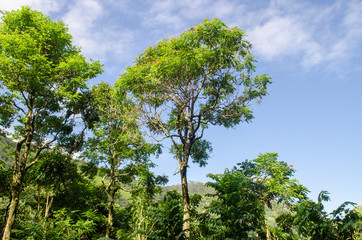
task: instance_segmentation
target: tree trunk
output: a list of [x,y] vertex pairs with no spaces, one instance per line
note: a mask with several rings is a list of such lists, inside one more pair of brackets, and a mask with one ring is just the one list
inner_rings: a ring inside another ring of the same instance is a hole
[[[46,222],[47,224],[47,219],[49,215],[49,212],[53,202],[54,196],[50,196],[50,192],[48,190],[47,193],[45,209],[43,221],[43,224],[42,224],[44,236],[43,239],[46,239],[47,231]],[[50,201],[49,199],[50,197]]]
[[115,194],[117,190],[116,181],[117,181],[116,176],[118,171],[118,167],[120,163],[118,160],[116,165],[112,164],[114,161],[116,152],[114,150],[113,157],[110,162],[111,164],[110,178],[110,182],[106,190],[108,194],[110,199],[109,198],[108,216],[108,220],[107,225],[105,238],[109,238],[112,229],[113,223],[113,214],[115,198]]
[[10,240],[11,230],[15,220],[16,213],[20,198],[21,184],[22,180],[22,176],[21,172],[16,170],[14,166],[14,168],[13,176],[12,180],[10,192],[11,192],[11,196],[8,215],[6,222],[6,223],[3,234],[2,240]]
[[109,238],[110,233],[113,225],[113,217],[114,201],[114,196],[115,194],[113,188],[110,193],[110,201],[108,211],[108,221],[106,230],[106,234],[105,237],[108,238]]
[[[44,217],[45,222],[48,217],[50,209],[51,208],[54,197],[52,196],[50,196],[50,192],[48,190],[47,194],[46,203]],[[50,198],[50,202],[49,200]]]
[[40,220],[40,187],[38,183],[37,186],[37,209],[36,213],[35,218]]
[[190,210],[191,210],[190,206],[190,202],[188,189],[187,176],[187,166],[184,166],[180,173],[181,177],[182,188],[183,202],[183,214],[184,212],[183,219],[183,230],[185,234],[186,239],[189,239],[190,237]]
[[265,216],[264,217],[264,221],[266,232],[266,238],[267,240],[271,240],[272,238],[271,239],[271,234],[269,228],[267,224],[267,220]]

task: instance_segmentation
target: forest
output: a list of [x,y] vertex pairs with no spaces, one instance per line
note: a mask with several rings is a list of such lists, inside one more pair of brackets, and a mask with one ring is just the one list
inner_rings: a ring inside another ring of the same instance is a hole
[[[231,169],[208,175],[209,183],[187,181],[187,172],[191,162],[205,168],[212,152],[212,144],[203,137],[210,126],[230,128],[250,121],[254,118],[251,106],[261,102],[272,82],[268,74],[255,75],[256,69],[251,44],[245,38],[245,33],[237,27],[230,28],[219,19],[206,19],[178,36],[159,41],[135,58],[133,65],[128,66],[122,75],[112,84],[103,81],[91,86],[86,81],[101,76],[104,67],[99,61],[87,60],[81,53],[80,47],[74,45],[66,25],[28,7],[2,13],[0,27],[0,222],[3,240],[18,239],[257,239],[310,239],[314,240],[325,239],[335,240],[362,239],[362,207],[348,200],[331,213],[325,210],[324,203],[330,200],[329,193],[322,188],[316,202],[308,198],[308,188],[294,178],[295,168],[278,159],[278,152],[261,153],[253,159],[241,161]],[[178,165],[179,185],[167,187],[168,177],[154,174],[152,160],[164,151],[169,151]]]

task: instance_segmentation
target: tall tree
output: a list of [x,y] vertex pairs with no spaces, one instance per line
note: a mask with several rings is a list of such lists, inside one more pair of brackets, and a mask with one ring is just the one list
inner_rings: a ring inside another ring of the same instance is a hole
[[8,215],[3,234],[3,240],[10,239],[11,230],[14,223],[16,211],[19,201],[23,179],[28,169],[38,162],[41,154],[57,142],[60,137],[71,133],[74,126],[74,113],[68,110],[68,105],[79,98],[79,92],[86,88],[86,81],[102,72],[99,62],[88,62],[80,53],[80,49],[72,45],[72,37],[64,23],[55,21],[39,12],[32,10],[28,7],[24,7],[19,10],[8,12],[4,12],[1,18],[0,29],[0,124],[3,129],[15,132],[13,136],[17,142],[15,152],[13,173],[10,191],[11,195]]
[[116,91],[114,87],[106,83],[102,82],[98,85],[93,87],[92,91],[93,103],[98,113],[99,120],[93,124],[93,136],[88,139],[87,146],[85,153],[85,157],[103,165],[107,168],[107,172],[103,178],[103,183],[109,196],[108,217],[108,222],[105,237],[110,237],[113,223],[113,212],[115,200],[115,195],[121,187],[120,183],[132,180],[132,176],[136,173],[136,163],[147,162],[150,154],[156,150],[156,147],[145,142],[136,122],[137,115],[136,108],[133,103],[126,99],[124,94]]
[[242,122],[249,122],[253,117],[252,112],[249,107],[251,103],[260,101],[261,98],[267,94],[267,86],[270,82],[270,78],[264,74],[260,76],[252,77],[255,68],[254,63],[255,61],[250,51],[252,45],[246,40],[244,32],[236,27],[230,29],[219,19],[206,20],[177,37],[166,39],[149,48],[135,60],[135,64],[127,68],[125,72],[118,81],[118,87],[128,89],[142,111],[142,117],[143,123],[147,124],[152,133],[170,139],[172,143],[172,152],[178,163],[182,186],[184,217],[183,229],[189,238],[190,202],[187,183],[187,170],[190,158],[201,166],[205,166],[211,150],[211,144],[203,138],[204,130],[210,125],[218,125],[230,128]]

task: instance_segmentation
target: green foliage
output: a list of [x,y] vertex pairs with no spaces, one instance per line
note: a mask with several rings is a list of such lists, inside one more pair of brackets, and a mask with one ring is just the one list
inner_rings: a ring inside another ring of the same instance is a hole
[[286,213],[284,213],[280,215],[276,218],[277,226],[278,227],[271,228],[272,235],[277,237],[281,239],[292,240],[296,240],[300,238],[296,233],[294,224],[293,223],[295,218],[295,214],[290,212]]
[[323,202],[331,200],[327,191],[321,191],[318,197],[318,202],[316,203],[310,200],[304,201],[297,205],[296,212],[296,216],[293,223],[296,224],[298,231],[302,236],[309,237],[313,240],[322,239],[338,239],[356,239],[356,238],[361,230],[360,224],[362,220],[361,215],[356,214],[356,212],[352,211],[347,208],[348,205],[356,205],[351,202],[345,202],[333,212],[329,214],[325,212]]
[[34,181],[37,184],[43,186],[48,186],[61,187],[61,185],[73,180],[75,178],[77,178],[77,167],[74,162],[69,155],[62,153],[60,149],[55,148],[52,151],[44,152],[41,155],[40,160],[37,165],[33,166],[35,167],[30,170],[31,171],[28,175],[30,181]]
[[79,167],[82,174],[87,177],[91,179],[92,179],[97,175],[98,171],[97,165],[93,162],[91,161],[87,161],[89,162],[83,162]]
[[163,200],[151,206],[147,214],[150,222],[152,223],[152,228],[148,229],[152,231],[146,231],[142,233],[150,239],[183,239],[182,224],[182,209],[182,195],[176,191],[171,191],[166,193]]
[[162,236],[166,239],[179,239],[182,234],[182,214],[183,216],[182,209],[182,195],[175,191],[170,191],[172,192],[167,192],[162,202],[159,202],[157,207],[158,213],[158,226],[159,232],[158,234]]
[[202,139],[200,139],[193,144],[191,150],[190,155],[193,161],[193,163],[198,163],[200,167],[202,167],[206,166],[209,156],[212,151],[212,147],[210,142],[206,140]]
[[103,165],[103,178],[102,183],[109,197],[108,226],[106,232],[106,236],[114,235],[114,231],[112,232],[115,195],[122,188],[121,184],[130,184],[138,175],[138,182],[142,183],[144,187],[133,189],[133,195],[139,194],[136,192],[145,189],[148,191],[148,195],[153,196],[156,189],[155,185],[163,179],[155,178],[149,174],[148,169],[150,165],[149,160],[150,155],[158,152],[159,146],[146,143],[140,131],[136,121],[137,113],[134,103],[125,98],[125,95],[117,91],[109,84],[102,82],[92,88],[90,99],[93,102],[89,104],[95,108],[94,114],[97,120],[92,123],[92,128],[93,135],[89,137],[86,143],[86,151],[82,154],[86,160],[91,161],[95,164]]
[[96,222],[99,221],[99,216],[95,211],[90,210],[81,214],[77,214],[77,211],[70,211],[66,209],[61,209],[54,212],[53,217],[46,222],[41,222],[29,221],[22,225],[20,229],[16,229],[13,231],[15,240],[16,238],[32,240],[39,239],[71,240],[82,239],[91,239],[91,237],[95,235],[96,231]]
[[0,196],[8,196],[10,190],[11,176],[12,174],[11,167],[13,164],[13,158],[12,156],[15,145],[10,138],[6,137],[5,134],[0,134]]
[[[93,136],[89,138],[86,145],[87,149],[84,153],[85,158],[92,161],[97,164],[101,163],[110,169],[113,167],[122,168],[127,168],[127,162],[137,162],[147,161],[147,158],[150,154],[158,152],[159,146],[152,145],[145,142],[136,122],[137,113],[134,104],[128,100],[124,98],[124,95],[120,94],[109,84],[102,82],[98,85],[93,87],[91,94],[92,104],[95,109],[95,113],[97,121],[92,122],[92,126]],[[132,166],[128,166],[128,170],[131,170]]]
[[236,239],[248,237],[248,233],[253,230],[254,231],[260,229],[264,213],[264,206],[255,191],[255,186],[251,180],[243,175],[242,172],[238,171],[230,172],[229,170],[225,170],[224,174],[215,175],[211,174],[207,175],[215,182],[208,182],[207,185],[215,189],[215,194],[211,195],[215,197],[208,208],[211,213],[216,215],[216,218],[210,218],[210,224],[212,224],[213,234],[217,239],[231,238]]
[[151,201],[156,194],[160,194],[162,190],[160,186],[161,185],[165,185],[168,181],[167,177],[165,176],[161,176],[159,175],[155,176],[154,173],[150,172],[150,167],[154,166],[152,165],[154,164],[148,165],[150,164],[141,164],[138,168],[137,174],[137,178],[136,182],[132,185],[132,191],[131,193],[133,198],[137,198],[141,196],[143,200],[146,200]]

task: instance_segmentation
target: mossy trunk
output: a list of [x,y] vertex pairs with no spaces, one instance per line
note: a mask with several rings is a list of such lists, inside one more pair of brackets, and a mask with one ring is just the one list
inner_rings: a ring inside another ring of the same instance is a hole
[[114,151],[113,154],[112,158],[110,162],[111,163],[110,176],[110,182],[106,190],[109,196],[108,216],[107,226],[106,231],[106,236],[104,237],[109,238],[112,230],[113,224],[114,205],[115,203],[115,195],[117,190],[117,177],[118,169],[120,162],[121,161],[117,161],[117,164],[113,164],[116,157],[116,151]]
[[13,176],[11,186],[11,196],[7,219],[3,234],[2,240],[10,240],[11,231],[15,220],[17,208],[20,200],[21,185],[22,179],[22,174],[19,172],[13,174]]

